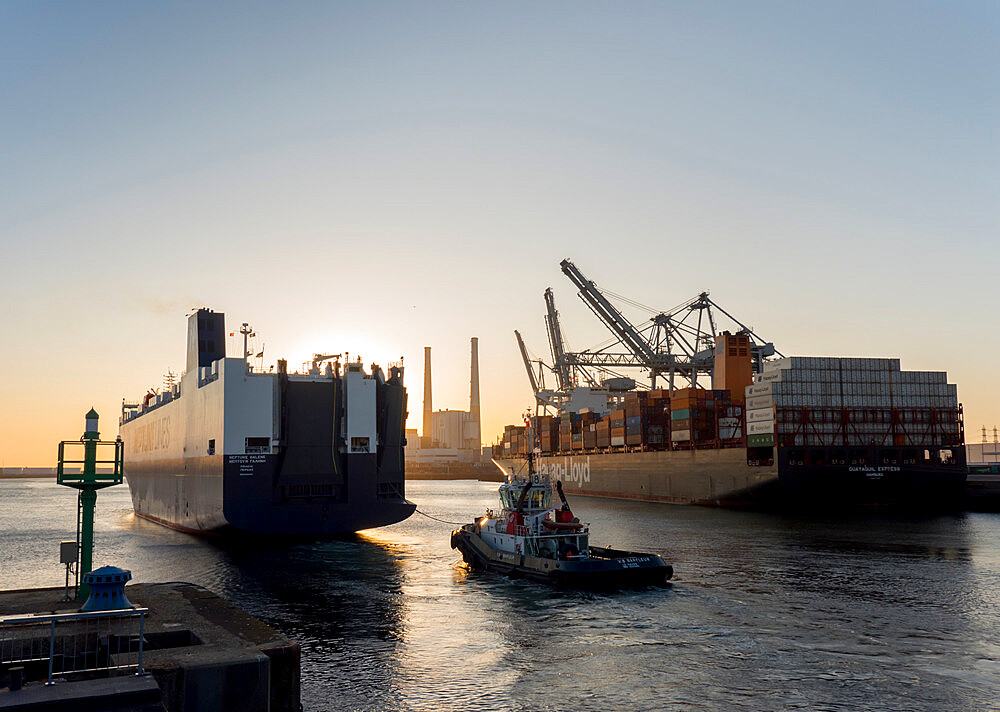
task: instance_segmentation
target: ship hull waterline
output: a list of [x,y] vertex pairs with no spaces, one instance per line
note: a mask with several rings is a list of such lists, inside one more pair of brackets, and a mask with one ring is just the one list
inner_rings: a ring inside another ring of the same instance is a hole
[[[252,535],[291,538],[314,538],[347,536],[363,530],[394,524],[409,517],[417,505],[406,501],[395,503],[379,501],[367,508],[356,502],[335,502],[323,497],[278,503],[232,498],[222,503],[222,477],[152,474],[148,472],[125,474],[131,492],[134,512],[137,517],[189,534],[204,536],[235,536]],[[226,514],[242,524],[234,524]],[[175,503],[184,503],[179,508]]]
[[[765,466],[749,466],[743,448],[723,449],[595,453],[536,457],[535,466],[540,473],[562,481],[566,492],[575,495],[727,508],[816,510],[867,509],[949,511],[960,509],[967,474],[962,467],[908,466],[877,466],[849,468],[829,466],[794,467],[781,462]],[[505,476],[526,471],[524,459],[498,458],[493,461]]]

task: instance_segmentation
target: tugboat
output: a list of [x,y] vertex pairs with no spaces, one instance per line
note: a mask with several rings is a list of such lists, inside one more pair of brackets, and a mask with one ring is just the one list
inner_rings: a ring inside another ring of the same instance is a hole
[[648,585],[663,585],[672,577],[673,569],[658,555],[589,546],[589,526],[573,515],[562,489],[561,480],[555,483],[562,505],[552,506],[552,487],[549,478],[533,472],[533,457],[528,455],[529,470],[526,476],[510,475],[499,488],[501,507],[499,511],[488,509],[484,517],[453,531],[450,546],[460,551],[466,563],[475,570],[492,570],[513,577],[521,577],[562,588],[619,588]]

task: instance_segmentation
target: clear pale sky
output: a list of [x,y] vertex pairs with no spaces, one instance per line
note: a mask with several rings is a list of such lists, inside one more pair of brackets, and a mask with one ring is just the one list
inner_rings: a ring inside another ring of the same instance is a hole
[[434,347],[435,408],[468,408],[468,337],[480,336],[484,438],[490,440],[532,402],[511,330],[519,327],[535,354],[545,355],[542,290],[553,285],[570,346],[585,349],[608,336],[557,268],[567,256],[600,285],[656,307],[670,307],[704,289],[788,354],[897,356],[905,368],[947,370],[965,406],[969,441],[979,441],[978,426],[1000,424],[1000,200],[1000,2],[516,3],[0,3],[0,460],[5,466],[54,464],[57,440],[80,437],[85,411],[96,405],[105,437],[114,437],[121,398],[137,399],[167,371],[183,369],[186,312],[204,304],[255,327],[268,357],[299,364],[314,351],[349,351],[382,362],[406,356],[412,428],[420,424],[423,345]]

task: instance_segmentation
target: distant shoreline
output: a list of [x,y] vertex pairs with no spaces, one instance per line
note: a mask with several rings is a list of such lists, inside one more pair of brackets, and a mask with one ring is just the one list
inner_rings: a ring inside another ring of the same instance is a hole
[[47,467],[41,466],[35,467],[4,467],[0,468],[0,479],[56,479],[57,468],[50,466]]

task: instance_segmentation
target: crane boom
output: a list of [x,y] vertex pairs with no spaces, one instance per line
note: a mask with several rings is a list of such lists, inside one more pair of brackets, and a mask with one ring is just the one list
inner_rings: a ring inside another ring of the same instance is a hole
[[[569,352],[564,342],[551,288],[545,290],[546,315],[545,321],[552,358],[552,366],[530,359],[520,333],[514,331],[537,406],[554,408],[560,412],[581,406],[582,400],[595,395],[607,395],[609,405],[615,397],[604,385],[608,378],[623,377],[622,369],[638,368],[648,371],[651,388],[656,388],[657,378],[664,377],[673,391],[676,376],[686,379],[692,387],[700,387],[699,378],[713,377],[720,326],[712,309],[716,309],[749,337],[753,371],[759,372],[766,358],[780,354],[771,342],[765,342],[752,330],[710,299],[707,291],[667,311],[656,311],[609,291],[602,291],[569,260],[560,261],[561,271],[576,285],[580,298],[612,333],[615,339],[591,350]],[[609,300],[615,299],[649,311],[652,315],[648,321],[635,325]],[[545,389],[543,368],[553,372],[558,382],[557,390]],[[539,370],[537,376],[531,366],[537,362]]]
[[532,369],[530,360],[522,338],[519,332],[515,329],[514,333],[524,364],[534,396],[537,400],[539,393],[539,389],[537,381]]
[[546,288],[544,295],[546,310],[545,320],[553,363],[553,369],[556,375],[558,388],[565,391],[572,387],[572,381],[569,364],[567,363],[565,349],[559,322],[559,314],[555,307],[553,293],[551,288]]
[[634,326],[604,296],[596,287],[594,283],[588,280],[570,260],[566,259],[560,263],[561,269],[579,290],[580,297],[609,329],[620,339],[622,343],[646,365],[655,367],[656,354]]

